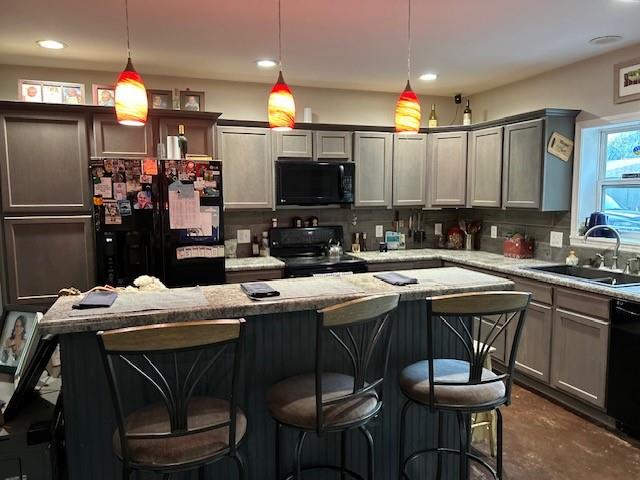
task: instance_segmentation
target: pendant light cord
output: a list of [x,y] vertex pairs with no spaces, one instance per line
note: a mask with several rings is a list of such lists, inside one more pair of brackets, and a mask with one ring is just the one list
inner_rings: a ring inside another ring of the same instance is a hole
[[125,10],[126,26],[126,30],[127,46],[128,58],[132,57],[131,56],[130,45],[130,40],[129,21],[128,4],[128,0],[125,0]]
[[278,0],[278,55],[280,70],[282,71],[283,67],[282,54],[282,39],[281,16],[281,0]]
[[408,0],[408,10],[407,33],[407,68],[408,80],[410,80],[411,64],[411,0]]

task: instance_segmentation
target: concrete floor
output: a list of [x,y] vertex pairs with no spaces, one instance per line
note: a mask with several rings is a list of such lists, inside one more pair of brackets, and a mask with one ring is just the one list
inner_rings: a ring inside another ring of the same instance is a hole
[[[504,467],[506,480],[631,480],[640,479],[640,442],[630,442],[521,387],[514,386],[511,406],[503,408],[504,428]],[[473,467],[473,479],[491,478]],[[488,450],[481,445],[480,450]]]

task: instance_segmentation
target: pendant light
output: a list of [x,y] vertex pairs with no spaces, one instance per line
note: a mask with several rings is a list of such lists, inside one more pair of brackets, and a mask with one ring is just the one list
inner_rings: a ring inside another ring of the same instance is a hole
[[142,78],[133,66],[131,58],[128,7],[128,0],[125,0],[125,10],[128,60],[124,70],[121,73],[116,84],[115,93],[115,107],[117,120],[121,125],[136,126],[143,126],[147,120],[148,106],[147,93]]
[[277,131],[284,131],[293,129],[295,124],[295,102],[291,90],[283,79],[282,44],[281,36],[282,31],[281,24],[281,0],[278,0],[278,44],[279,54],[278,58],[280,69],[277,81],[270,93],[268,103],[268,118],[270,128]]
[[419,132],[421,120],[420,104],[417,96],[410,86],[411,66],[411,0],[408,0],[408,7],[407,64],[407,82],[404,90],[400,95],[397,101],[395,111],[395,128],[397,133],[406,134],[415,134]]

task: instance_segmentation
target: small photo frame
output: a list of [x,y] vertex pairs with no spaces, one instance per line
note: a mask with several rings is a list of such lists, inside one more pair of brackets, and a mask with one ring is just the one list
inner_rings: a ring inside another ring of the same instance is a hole
[[37,312],[13,311],[8,311],[5,316],[0,337],[0,369],[6,371],[14,372],[28,348],[31,336],[34,330],[36,322]]
[[574,142],[570,139],[564,136],[557,132],[554,132],[551,137],[548,146],[548,153],[553,155],[566,162],[569,161],[573,152]]
[[63,99],[62,90],[62,86],[58,84],[48,84],[44,83],[43,86],[43,101],[46,103],[62,103]]
[[85,103],[84,85],[78,84],[62,84],[63,103],[73,105],[81,105]]
[[149,108],[154,109],[162,109],[171,110],[173,107],[173,95],[171,90],[147,90]]
[[614,65],[614,103],[618,104],[623,103],[640,100],[640,57]]
[[101,106],[111,107],[115,107],[115,86],[111,85],[93,84],[92,87],[92,92],[93,104]]
[[42,83],[34,81],[24,80],[19,80],[19,97],[21,101],[26,102],[35,103],[39,103],[43,102],[42,87]]
[[180,110],[187,111],[204,111],[205,107],[205,95],[202,91],[180,90]]

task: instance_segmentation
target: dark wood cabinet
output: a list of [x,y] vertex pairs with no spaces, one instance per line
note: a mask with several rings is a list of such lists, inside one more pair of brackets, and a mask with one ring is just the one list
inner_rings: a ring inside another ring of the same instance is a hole
[[153,137],[151,122],[141,127],[124,126],[119,124],[114,115],[95,115],[93,118],[92,143],[92,156],[99,157],[150,157],[154,156]]
[[214,130],[214,121],[186,118],[179,118],[179,112],[176,112],[176,117],[159,118],[159,128],[160,142],[166,146],[167,136],[172,135],[178,135],[179,125],[184,125],[185,129],[185,134],[188,140],[188,154],[205,155],[215,157]]

